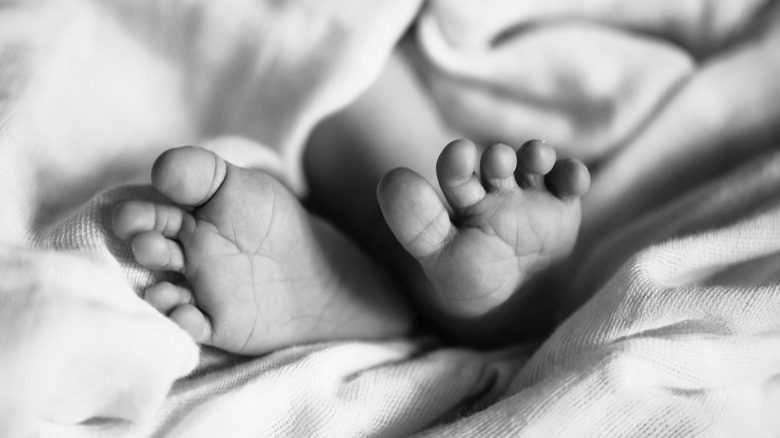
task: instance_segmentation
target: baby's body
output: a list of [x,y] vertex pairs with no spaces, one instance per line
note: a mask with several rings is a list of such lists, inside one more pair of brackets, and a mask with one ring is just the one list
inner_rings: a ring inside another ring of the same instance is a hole
[[[398,283],[337,230],[306,211],[285,187],[265,172],[235,167],[207,149],[187,147],[170,150],[158,158],[152,171],[153,186],[173,202],[167,205],[135,200],[119,204],[113,215],[113,230],[118,236],[131,242],[137,262],[151,269],[180,272],[186,281],[180,285],[160,283],[147,288],[144,298],[190,334],[196,341],[240,354],[259,354],[295,344],[338,339],[378,339],[404,335],[412,329],[411,316]],[[438,160],[437,175],[446,203],[423,177],[407,169],[396,169],[385,176],[378,189],[379,201],[390,229],[423,269],[407,269],[406,281],[427,312],[446,322],[445,329],[468,323],[499,327],[517,317],[512,312],[529,279],[569,253],[576,239],[580,216],[579,198],[590,185],[586,168],[575,160],[556,160],[554,149],[540,141],[529,142],[517,151],[506,145],[495,145],[481,154],[471,142],[458,140],[445,147]]]

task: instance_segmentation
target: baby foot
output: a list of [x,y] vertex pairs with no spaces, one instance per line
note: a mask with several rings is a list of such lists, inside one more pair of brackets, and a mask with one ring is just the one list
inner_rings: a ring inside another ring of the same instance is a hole
[[121,203],[114,211],[112,226],[118,237],[131,241],[135,260],[149,269],[180,272],[186,280],[184,286],[161,282],[145,290],[145,299],[190,334],[195,341],[240,354],[258,354],[294,344],[346,338],[375,339],[404,334],[410,326],[410,318],[390,288],[391,282],[345,238],[324,222],[307,214],[297,200],[276,180],[265,173],[231,165],[212,152],[197,147],[185,147],[167,151],[157,159],[152,171],[152,186],[178,205],[136,201]]
[[589,188],[590,176],[584,165],[576,160],[557,160],[554,149],[542,141],[529,141],[517,151],[507,145],[497,144],[487,149],[480,158],[480,178],[475,173],[479,153],[475,145],[469,141],[458,140],[449,144],[440,155],[437,165],[438,180],[452,214],[431,185],[419,175],[407,169],[395,169],[383,178],[378,189],[379,202],[388,225],[401,244],[421,265],[430,287],[420,285],[421,290],[438,310],[457,318],[477,318],[497,309],[516,293],[530,278],[570,253],[575,242],[580,220],[580,198]]

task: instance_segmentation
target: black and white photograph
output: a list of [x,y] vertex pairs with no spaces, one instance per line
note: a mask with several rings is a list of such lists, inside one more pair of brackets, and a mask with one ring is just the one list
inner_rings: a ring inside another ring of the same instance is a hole
[[780,438],[780,0],[0,0],[0,438],[251,438],[320,437],[535,438]]

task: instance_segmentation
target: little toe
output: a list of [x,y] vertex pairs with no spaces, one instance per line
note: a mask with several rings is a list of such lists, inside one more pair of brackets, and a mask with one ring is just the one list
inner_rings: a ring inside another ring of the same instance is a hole
[[498,143],[491,146],[484,152],[481,161],[481,174],[484,185],[490,189],[504,190],[506,191],[518,188],[514,175],[515,170],[517,166],[517,155],[514,149],[507,145]]
[[139,234],[132,238],[131,245],[134,256],[137,262],[143,266],[155,270],[161,270],[181,272],[184,270],[184,256],[181,247],[175,242],[165,237],[162,233],[155,231],[147,231]]
[[564,199],[564,198],[579,197],[585,194],[590,186],[590,175],[586,167],[581,161],[574,159],[562,159],[556,163],[552,170],[545,176],[545,182],[549,190],[558,197]]
[[112,214],[112,230],[120,239],[127,240],[140,233],[147,231],[159,231],[163,236],[175,238],[181,228],[185,212],[176,206],[163,204],[159,204],[143,201],[127,201],[117,205]]
[[389,227],[397,239],[412,256],[419,258],[427,258],[441,250],[452,237],[456,231],[450,220],[449,215],[443,203],[432,186],[420,175],[408,169],[402,168],[397,168],[388,173],[380,182],[377,191],[378,198],[383,215]]
[[193,304],[193,295],[189,289],[166,282],[162,282],[153,285],[147,288],[144,293],[144,299],[156,309],[162,313],[167,315],[176,307],[185,304]]
[[169,318],[191,336],[196,343],[208,343],[212,335],[212,327],[210,322],[207,318],[196,306],[189,304],[184,304],[174,308],[169,315]]
[[475,145],[470,141],[461,139],[449,143],[443,150],[438,158],[436,167],[438,180],[446,199],[454,209],[459,210],[466,208],[480,201],[485,195],[485,190],[475,173],[478,156],[478,151]]
[[186,146],[169,150],[160,155],[154,163],[152,171],[152,185],[161,193],[179,204],[190,206],[199,206],[208,201],[217,191],[226,177],[227,171],[227,163],[215,153],[202,148],[191,146]]

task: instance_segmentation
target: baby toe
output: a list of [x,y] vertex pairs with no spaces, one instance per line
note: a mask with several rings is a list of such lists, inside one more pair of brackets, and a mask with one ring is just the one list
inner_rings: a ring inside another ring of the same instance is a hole
[[177,243],[165,237],[160,232],[152,231],[146,231],[134,236],[131,242],[132,251],[137,262],[143,266],[150,269],[182,272],[184,269],[184,256],[182,250]]
[[381,210],[387,224],[397,239],[410,254],[418,258],[427,258],[438,252],[452,236],[455,230],[442,201],[433,188],[422,176],[408,169],[398,168],[391,171],[383,177],[378,186],[377,193]]
[[161,233],[166,237],[176,237],[180,230],[186,213],[176,206],[142,201],[128,201],[118,204],[112,214],[112,229],[119,239],[127,240],[140,233],[147,231],[156,231]]
[[154,209],[150,203],[141,201],[127,201],[119,204],[115,207],[112,213],[111,227],[115,235],[121,239],[128,240],[140,232],[153,230],[154,226]]
[[514,177],[514,173],[517,166],[517,154],[510,146],[503,144],[495,144],[486,150],[483,155],[481,161],[481,174],[483,182],[488,189],[509,190],[516,189],[517,185]]
[[206,317],[196,306],[189,304],[184,304],[174,308],[172,312],[169,314],[169,318],[192,337],[195,342],[202,343],[208,343],[212,335],[212,329],[210,321]]
[[485,195],[485,191],[475,173],[478,156],[477,148],[472,142],[460,139],[449,143],[443,150],[438,159],[436,168],[439,184],[447,200],[454,209],[460,210],[479,202]]
[[551,146],[542,140],[530,140],[522,145],[518,152],[519,158],[519,162],[518,171],[522,171],[528,173],[536,175],[544,175],[551,171],[555,164],[556,160],[556,152]]
[[208,201],[218,190],[225,178],[227,171],[227,163],[214,153],[203,148],[187,146],[169,150],[160,155],[154,163],[152,171],[152,185],[161,193],[170,199],[180,204],[190,206],[198,206]]
[[194,300],[191,292],[189,289],[166,282],[162,282],[153,285],[146,289],[144,293],[145,300],[157,310],[164,314],[169,314],[174,308],[183,304],[192,304]]
[[585,165],[577,159],[564,159],[557,162],[553,168],[546,176],[545,182],[549,190],[559,198],[575,197],[579,197],[585,194],[590,186],[590,175]]

